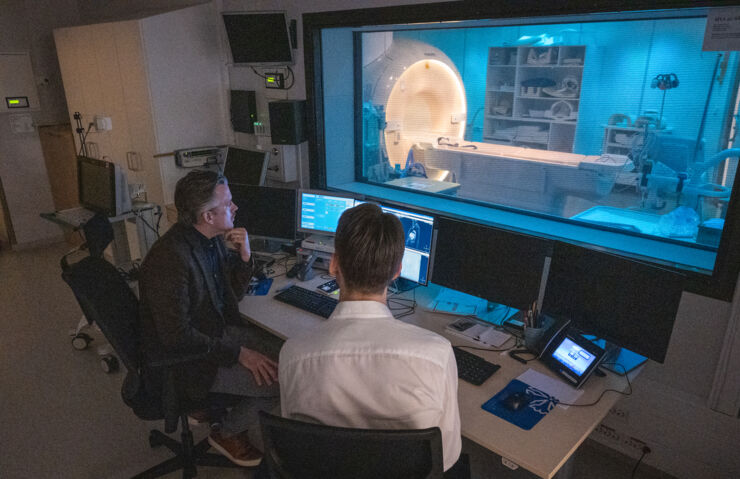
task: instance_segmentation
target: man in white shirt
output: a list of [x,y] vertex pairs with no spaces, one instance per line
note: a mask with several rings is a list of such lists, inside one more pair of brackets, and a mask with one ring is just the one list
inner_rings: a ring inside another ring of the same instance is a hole
[[282,415],[289,418],[342,427],[381,429],[419,429],[438,426],[442,433],[444,469],[448,471],[458,459],[461,449],[460,423],[457,396],[457,368],[450,342],[433,332],[396,320],[386,305],[387,284],[400,275],[405,238],[401,223],[394,215],[383,212],[377,205],[366,203],[346,211],[339,220],[330,268],[340,287],[340,302],[328,320],[313,335],[289,339],[282,348],[279,361],[279,375]]

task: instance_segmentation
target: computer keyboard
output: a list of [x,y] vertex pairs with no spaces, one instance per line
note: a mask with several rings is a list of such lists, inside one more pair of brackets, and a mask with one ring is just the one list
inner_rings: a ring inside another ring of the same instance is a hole
[[275,295],[275,299],[323,317],[328,318],[334,310],[338,302],[336,299],[327,296],[321,293],[303,288],[293,285]]
[[92,218],[96,213],[83,207],[76,207],[58,211],[54,214],[59,218],[72,225],[79,226],[83,225]]
[[480,385],[485,381],[500,368],[500,366],[489,362],[482,358],[474,354],[454,346],[453,349],[457,365],[458,375],[459,378],[474,385]]

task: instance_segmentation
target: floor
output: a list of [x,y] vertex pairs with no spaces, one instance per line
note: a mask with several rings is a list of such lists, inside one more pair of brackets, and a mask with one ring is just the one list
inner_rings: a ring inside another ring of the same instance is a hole
[[[149,429],[162,427],[159,422],[147,423],[136,418],[120,399],[120,387],[124,373],[106,374],[102,371],[95,345],[105,342],[98,331],[89,333],[96,338],[87,350],[77,351],[71,347],[69,332],[82,316],[72,294],[60,276],[59,259],[71,247],[65,243],[37,249],[17,252],[0,249],[0,401],[0,479],[37,478],[69,478],[82,479],[127,478],[167,458],[167,452],[162,449],[150,449],[147,439]],[[636,461],[588,440],[575,455],[572,469],[574,478],[629,479]],[[499,457],[465,439],[463,449],[470,455],[473,478],[508,478],[533,477],[524,470],[512,471],[502,466]],[[199,471],[198,478],[252,478],[251,471],[207,468]],[[671,477],[641,464],[634,477],[642,479],[667,479]],[[204,437],[207,431],[195,429],[196,439]]]

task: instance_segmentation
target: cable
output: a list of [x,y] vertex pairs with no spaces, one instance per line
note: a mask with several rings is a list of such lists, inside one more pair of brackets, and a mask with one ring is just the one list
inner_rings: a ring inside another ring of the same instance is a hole
[[[484,348],[467,345],[453,345],[453,347],[464,348],[475,350],[495,352],[501,352],[508,351],[516,347],[516,340],[515,344],[509,347],[503,348]],[[503,344],[505,344],[513,338],[517,339],[512,336],[512,337],[506,340]]]
[[290,74],[290,77],[291,81],[290,85],[286,86],[285,89],[289,89],[292,88],[295,82],[295,76],[293,71],[291,67],[286,65],[286,68]]
[[[132,211],[132,212],[137,218],[141,220],[143,224],[156,234],[157,238],[161,237],[160,236],[158,229],[159,220],[157,223],[157,227],[156,229],[146,221],[140,211]],[[161,218],[161,208],[158,213]]]
[[252,66],[251,68],[254,73],[258,76],[266,80],[267,76],[263,74],[261,74]]
[[81,145],[80,150],[78,154],[78,156],[82,156],[82,154],[85,149],[85,147],[86,139],[94,123],[90,122],[87,129],[84,133],[80,133]]
[[638,467],[641,463],[644,457],[651,452],[651,449],[647,446],[643,446],[641,455],[634,467],[632,471],[631,478],[633,478],[634,479],[636,471]]
[[626,370],[622,364],[616,363],[601,363],[604,364],[618,366],[622,369],[630,391],[626,393],[615,389],[607,389],[603,391],[595,401],[591,403],[579,404],[572,404],[568,403],[558,402],[559,405],[579,407],[585,407],[592,406],[598,403],[607,392],[615,392],[622,395],[628,396],[632,395],[632,387]]

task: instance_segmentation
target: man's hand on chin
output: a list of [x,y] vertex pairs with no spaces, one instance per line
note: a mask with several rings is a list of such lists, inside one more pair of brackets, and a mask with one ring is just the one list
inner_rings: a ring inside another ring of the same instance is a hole
[[244,262],[249,262],[251,255],[248,234],[246,228],[233,228],[225,234],[225,240],[232,243],[240,254],[241,258]]

